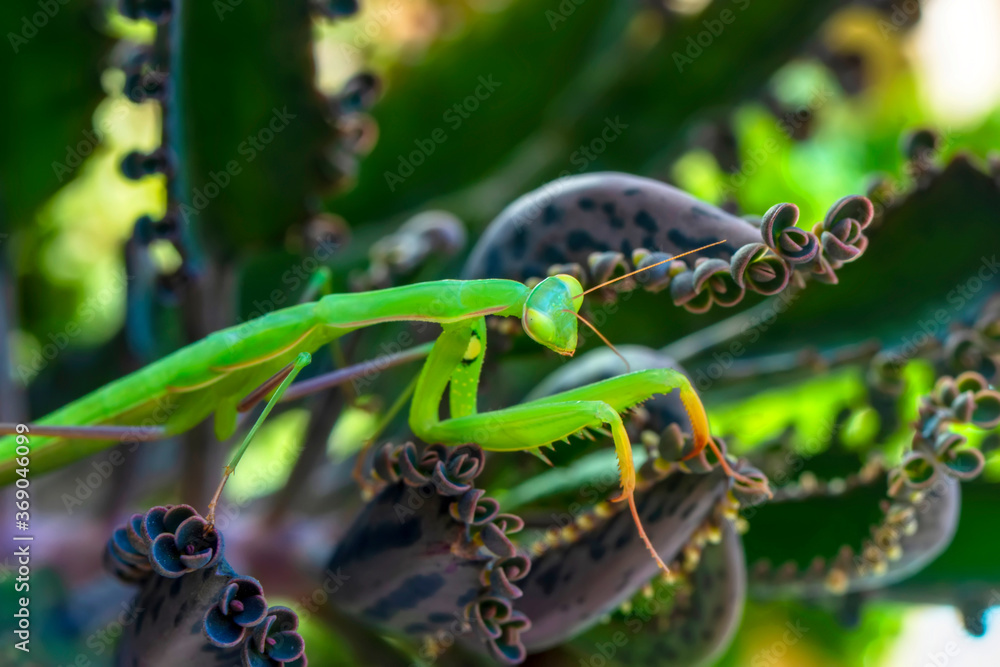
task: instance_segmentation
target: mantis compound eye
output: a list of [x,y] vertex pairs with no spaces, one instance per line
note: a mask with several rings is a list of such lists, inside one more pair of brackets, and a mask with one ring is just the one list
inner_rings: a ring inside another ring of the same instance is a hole
[[526,308],[523,319],[523,326],[527,334],[536,341],[544,345],[550,344],[555,336],[556,332],[556,327],[554,322],[551,317],[541,311],[534,308]]
[[582,292],[577,288],[574,292],[574,287],[566,281],[578,282],[568,276],[554,276],[545,279],[536,285],[527,296],[522,313],[522,325],[527,334],[535,341],[564,356],[572,356],[577,345],[577,299],[572,298]]
[[583,288],[579,281],[572,276],[565,274],[559,274],[554,276],[568,288],[570,297],[571,297],[574,309],[579,312],[583,302]]

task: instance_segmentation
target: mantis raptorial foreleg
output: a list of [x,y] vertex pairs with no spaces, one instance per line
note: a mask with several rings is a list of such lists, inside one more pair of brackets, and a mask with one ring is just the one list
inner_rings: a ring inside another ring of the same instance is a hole
[[[411,427],[418,436],[429,442],[475,442],[485,450],[504,451],[537,451],[542,447],[576,434],[606,425],[611,429],[618,459],[622,490],[617,499],[628,502],[641,538],[659,565],[666,569],[643,530],[634,501],[635,474],[630,441],[619,413],[654,396],[678,389],[693,426],[696,452],[708,444],[713,447],[727,472],[735,476],[711,441],[703,406],[687,379],[680,373],[671,369],[654,369],[635,372],[505,409],[476,414],[474,398],[484,347],[481,321],[448,326],[436,343],[420,376],[410,420]],[[443,420],[438,417],[438,405],[450,380],[451,418]]]

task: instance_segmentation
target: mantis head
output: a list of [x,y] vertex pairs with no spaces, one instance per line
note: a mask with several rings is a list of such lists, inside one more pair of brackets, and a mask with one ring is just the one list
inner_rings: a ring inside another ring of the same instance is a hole
[[583,289],[580,283],[572,276],[562,274],[545,278],[531,290],[525,301],[522,316],[522,325],[527,335],[540,344],[564,356],[572,356],[576,349],[577,341],[577,314],[583,302]]

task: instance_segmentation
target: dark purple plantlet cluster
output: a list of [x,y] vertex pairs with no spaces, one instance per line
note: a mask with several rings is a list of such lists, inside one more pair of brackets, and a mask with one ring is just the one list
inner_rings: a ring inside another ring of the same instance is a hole
[[140,613],[121,640],[118,652],[118,664],[173,665],[209,659],[215,664],[248,667],[306,667],[305,642],[298,632],[298,618],[292,610],[281,606],[268,607],[260,584],[255,578],[238,575],[225,560],[222,534],[188,505],[154,506],[144,514],[134,514],[125,525],[117,529],[108,542],[104,558],[108,568],[122,580],[140,587],[135,607]]
[[148,549],[149,561],[155,573],[168,578],[175,578],[209,566],[222,556],[223,544],[220,536],[191,506],[179,505],[171,507],[153,507],[143,517],[141,523],[142,537]]
[[229,648],[242,644],[248,633],[261,623],[268,614],[267,604],[259,583],[253,579],[245,577],[232,579],[221,593],[218,603],[210,609],[205,619],[205,630],[210,641],[221,648]]
[[519,582],[530,573],[530,556],[516,548],[508,536],[521,530],[524,524],[517,516],[501,513],[498,503],[472,484],[483,468],[485,455],[476,445],[450,449],[437,445],[419,452],[411,442],[399,447],[384,446],[375,459],[374,470],[383,488],[359,515],[337,547],[328,567],[352,575],[338,595],[339,606],[379,626],[416,637],[430,637],[430,654],[460,639],[478,645],[499,661],[516,665],[527,655],[520,636],[530,628],[529,620],[513,607],[522,594]]
[[264,619],[252,629],[251,637],[243,644],[242,653],[243,664],[249,667],[277,667],[286,665],[290,667],[304,667],[308,664],[305,655],[305,644],[300,634],[296,631],[298,627],[298,618],[293,611],[285,607],[276,606],[267,610]]

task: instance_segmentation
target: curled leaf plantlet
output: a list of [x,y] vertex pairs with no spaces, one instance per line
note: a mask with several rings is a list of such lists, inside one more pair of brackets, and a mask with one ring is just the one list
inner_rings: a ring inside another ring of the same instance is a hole
[[[835,202],[821,222],[808,229],[799,226],[799,209],[790,203],[772,207],[757,223],[740,218],[659,181],[616,172],[599,172],[571,176],[527,193],[504,209],[481,235],[462,271],[465,278],[495,277],[528,280],[556,274],[571,274],[585,286],[603,283],[617,273],[654,266],[658,267],[624,283],[625,292],[640,288],[650,293],[666,292],[675,305],[698,314],[717,306],[728,308],[740,303],[749,292],[771,297],[793,286],[801,287],[807,278],[827,283],[837,283],[837,270],[861,256],[868,246],[865,231],[874,215],[870,200],[852,195]],[[672,262],[672,255],[725,238],[708,253],[685,261]],[[596,297],[607,302],[615,299],[619,290],[602,290]]]
[[[721,467],[736,480],[755,484],[733,472],[710,437],[708,419],[697,393],[682,372],[667,368],[641,370],[508,408],[480,413],[477,409],[477,390],[486,350],[486,316],[517,317],[528,337],[562,356],[573,356],[577,346],[577,316],[585,291],[574,277],[559,273],[530,287],[518,281],[497,279],[432,281],[371,292],[327,295],[318,300],[278,310],[244,324],[219,331],[54,412],[31,426],[35,434],[33,465],[36,473],[55,468],[111,445],[107,438],[159,439],[186,431],[213,414],[217,438],[225,439],[236,431],[238,413],[280,381],[269,407],[283,394],[311,353],[353,331],[392,321],[431,322],[443,327],[419,372],[409,414],[409,425],[414,434],[426,442],[456,447],[473,441],[487,451],[525,451],[535,454],[569,437],[607,426],[613,437],[620,470],[621,500],[627,500],[641,538],[660,566],[666,569],[643,531],[634,500],[636,477],[629,438],[620,414],[656,395],[678,391],[694,426],[694,449],[699,452],[708,445],[718,454]],[[16,469],[15,441],[9,438],[0,440],[0,483],[12,480]],[[221,490],[260,423],[259,419],[225,472],[209,512],[211,518]],[[442,420],[438,409],[445,394],[449,394],[450,417]],[[14,434],[15,424],[0,424],[0,434]],[[84,447],[69,443],[71,439],[87,441]],[[157,426],[134,426],[154,422]],[[671,258],[698,252],[701,248]]]

